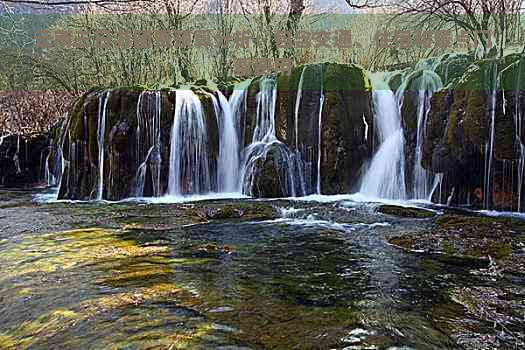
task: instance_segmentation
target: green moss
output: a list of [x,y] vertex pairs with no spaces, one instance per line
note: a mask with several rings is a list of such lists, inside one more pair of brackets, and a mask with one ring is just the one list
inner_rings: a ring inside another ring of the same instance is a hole
[[211,217],[214,219],[221,219],[238,218],[242,216],[243,215],[243,211],[236,208],[232,205],[227,205],[218,209],[218,211]]
[[472,256],[479,257],[483,257],[490,256],[496,259],[500,259],[504,258],[508,256],[512,253],[512,246],[508,243],[491,240],[485,244],[481,244],[477,246],[472,246],[466,249],[465,253]]
[[432,217],[436,214],[431,211],[419,208],[414,208],[404,207],[392,205],[382,205],[377,208],[377,212],[389,215],[404,217],[411,218],[428,218]]
[[324,75],[323,88],[327,91],[341,91],[339,90],[348,91],[356,90],[363,91],[371,91],[372,88],[365,69],[357,65],[352,64],[346,65],[332,63],[328,63],[324,65],[323,77]]
[[[511,63],[501,72],[500,77],[500,85],[502,90],[510,91],[519,90],[525,90],[525,57],[520,60],[516,60]],[[522,78],[518,81],[518,77]]]
[[448,241],[444,241],[442,245],[442,249],[443,253],[450,255],[455,255],[458,251],[452,243]]
[[481,216],[474,216],[474,217],[455,215],[446,214],[437,218],[436,221],[437,227],[442,230],[448,230],[467,229],[471,229],[475,228],[475,230],[472,230],[474,234],[482,235],[492,228],[490,227],[495,223],[495,219],[493,218]]
[[440,62],[436,69],[436,71],[440,76],[444,84],[448,83],[455,80],[462,76],[466,69],[473,61],[474,57],[469,54],[447,54],[442,57]]
[[372,91],[372,87],[366,70],[361,66],[354,64],[322,63],[313,63],[311,64],[301,65],[294,68],[287,84],[283,78],[283,89],[291,88],[292,89],[297,89],[300,78],[304,68],[303,85],[303,90],[321,90],[321,85],[320,76],[323,76],[322,88],[326,91],[350,91],[354,90],[365,91]]
[[84,95],[76,99],[71,112],[71,118],[70,131],[72,139],[79,139],[81,136],[83,124],[83,110],[84,104],[86,100],[87,94]]
[[416,246],[417,238],[416,236],[410,235],[406,234],[408,235],[405,235],[394,237],[388,240],[390,244],[403,248],[407,250],[412,250]]

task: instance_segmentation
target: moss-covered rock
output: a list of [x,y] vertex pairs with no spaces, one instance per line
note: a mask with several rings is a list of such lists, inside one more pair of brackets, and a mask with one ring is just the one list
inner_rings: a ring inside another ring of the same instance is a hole
[[[495,207],[508,210],[516,210],[518,197],[511,195],[520,191],[515,183],[510,187],[506,172],[517,170],[504,170],[512,166],[519,156],[516,127],[516,116],[525,112],[522,102],[525,96],[520,90],[516,90],[518,79],[524,68],[517,55],[510,55],[500,59],[484,59],[470,64],[464,73],[449,84],[446,89],[435,94],[430,102],[432,106],[427,118],[425,143],[423,149],[423,166],[430,171],[444,173],[445,193],[445,200],[450,196],[452,203],[465,203],[470,201],[477,205],[487,200]],[[485,162],[489,157],[493,157],[491,192],[483,194],[484,172]],[[492,156],[486,152],[490,150],[492,121],[494,115],[494,145]]]
[[28,187],[33,186],[44,180],[44,171],[45,161],[50,151],[50,141],[47,135],[35,135],[29,138],[18,135],[11,135],[0,138],[0,187]]
[[402,217],[411,218],[429,218],[435,216],[435,213],[429,210],[418,208],[404,207],[392,205],[381,205],[377,208],[377,212],[384,214]]
[[417,234],[405,234],[391,238],[389,242],[399,247],[409,250],[443,254],[454,258],[489,261],[489,257],[497,260],[502,264],[510,266],[512,271],[516,268],[523,269],[516,262],[521,260],[521,242],[525,234],[525,222],[517,219],[507,218],[497,218],[481,216],[467,216],[447,213],[436,218],[434,227],[425,232]]
[[248,164],[247,171],[244,177],[244,192],[254,197],[261,198],[272,198],[287,197],[293,195],[293,177],[292,170],[289,165],[289,158],[290,152],[287,146],[279,142],[275,142],[265,146],[261,146],[252,153],[250,163]]
[[[306,175],[307,181],[309,180],[309,192],[315,192],[314,185],[317,181],[317,164],[319,153],[319,138],[321,142],[321,192],[328,194],[349,192],[354,189],[360,176],[360,170],[364,162],[371,154],[373,138],[373,123],[371,101],[371,85],[366,71],[361,67],[353,64],[347,65],[331,63],[322,63],[295,67],[288,83],[290,92],[288,98],[286,143],[293,149],[299,151],[303,160],[312,165]],[[319,118],[321,118],[321,130],[319,130]],[[322,107],[319,102],[324,98]],[[302,86],[299,85],[302,75]]]

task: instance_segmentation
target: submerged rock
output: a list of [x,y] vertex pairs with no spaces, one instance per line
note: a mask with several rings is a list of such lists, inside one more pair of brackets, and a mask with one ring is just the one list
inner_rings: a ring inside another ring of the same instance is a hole
[[410,218],[427,218],[435,216],[435,213],[429,210],[418,208],[404,207],[392,205],[382,205],[377,208],[377,212],[384,214],[403,217]]
[[483,260],[488,262],[492,257],[501,263],[504,269],[509,265],[509,271],[514,271],[520,265],[515,263],[522,259],[522,242],[525,237],[525,222],[509,218],[498,218],[479,216],[470,216],[445,214],[436,219],[434,228],[424,233],[414,234],[405,234],[392,238],[388,241],[394,245],[410,251],[417,251],[442,254],[453,258]]

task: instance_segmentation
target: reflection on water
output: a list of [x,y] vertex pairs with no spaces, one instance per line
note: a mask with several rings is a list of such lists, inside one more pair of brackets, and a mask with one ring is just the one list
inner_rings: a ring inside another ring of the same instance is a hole
[[[477,277],[469,273],[472,264],[446,262],[426,256],[410,255],[387,244],[385,238],[413,226],[413,222],[379,217],[358,204],[349,211],[347,205],[304,204],[301,208],[276,210],[282,218],[258,221],[234,219],[197,222],[193,225],[158,225],[176,214],[176,209],[151,205],[128,204],[115,205],[65,206],[46,204],[28,206],[33,213],[49,212],[57,215],[104,216],[113,211],[113,225],[103,220],[91,227],[52,231],[19,230],[0,236],[0,348],[66,349],[133,349],[258,348],[435,349],[454,348],[458,345],[451,335],[465,319],[465,310],[448,296],[450,289],[473,283]],[[123,213],[132,213],[129,217],[121,220]],[[0,211],[0,218],[5,219],[6,212]],[[424,220],[417,223],[422,228],[426,225]]]

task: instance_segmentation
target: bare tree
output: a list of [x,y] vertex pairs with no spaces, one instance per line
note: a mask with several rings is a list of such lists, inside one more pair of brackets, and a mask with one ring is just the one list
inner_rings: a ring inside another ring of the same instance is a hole
[[403,21],[412,20],[415,27],[426,28],[432,30],[446,28],[458,28],[472,33],[472,39],[480,42],[482,47],[487,47],[487,38],[486,34],[482,34],[483,31],[493,30],[501,55],[505,41],[513,40],[513,36],[517,33],[516,28],[519,24],[519,13],[521,6],[521,0],[407,0],[399,1],[395,4]]

